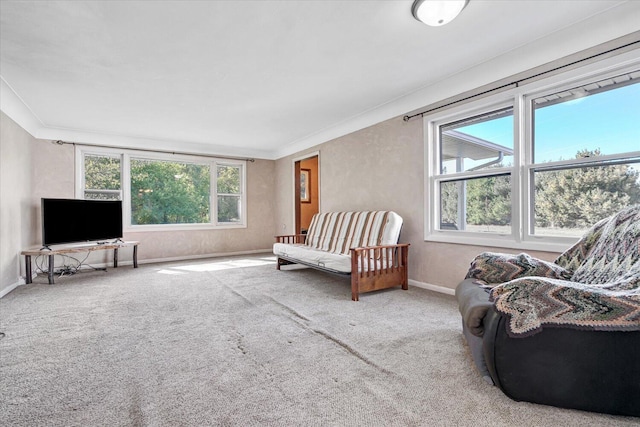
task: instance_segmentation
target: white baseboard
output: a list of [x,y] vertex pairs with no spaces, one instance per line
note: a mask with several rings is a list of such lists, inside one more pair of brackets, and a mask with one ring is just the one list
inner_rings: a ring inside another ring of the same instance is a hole
[[409,285],[437,292],[449,295],[455,295],[455,289],[445,287],[417,281],[415,280],[409,279]]
[[9,293],[18,287],[25,284],[25,281],[21,276],[17,282],[1,290],[0,291],[0,298],[2,298]]
[[[259,249],[261,250],[256,250],[232,252],[218,253],[198,255],[188,255],[180,256],[138,260],[138,264],[148,264],[179,261],[186,261],[200,259],[245,255],[251,255],[264,253],[273,256],[272,249]],[[106,263],[94,263],[88,264],[82,268],[88,270],[94,268],[102,269],[105,268],[113,268],[113,262],[108,262]],[[133,266],[133,260],[124,260],[118,259],[118,267],[123,266]],[[36,277],[35,272],[33,277]]]
[[[148,264],[178,261],[186,261],[199,259],[214,258],[243,255],[266,254],[273,256],[272,249],[262,249],[260,250],[256,250],[232,252],[197,255],[189,255],[174,257],[138,260],[138,264]],[[81,270],[88,271],[95,269],[110,269],[114,267],[112,262],[106,263],[93,263],[81,266]],[[17,287],[26,283],[25,278],[24,277],[20,277],[18,282],[7,287],[7,288],[0,290],[0,298],[12,291]],[[118,260],[118,266],[133,266],[133,260]],[[32,278],[35,279],[39,274],[34,270]],[[46,272],[42,273],[46,276]]]
[[[153,259],[138,260],[138,264],[148,264],[165,262],[186,261],[200,259],[225,257],[230,256],[264,254],[273,255],[272,249],[255,250],[221,253],[197,255],[189,255],[174,257],[157,258]],[[409,279],[409,285],[449,295],[455,295],[455,289]],[[0,291],[0,298],[7,294],[17,287],[21,285],[25,284],[25,279],[21,277],[18,282]],[[114,266],[110,263],[101,263],[90,267],[101,268],[111,268]],[[119,261],[119,266],[132,266],[134,261]]]

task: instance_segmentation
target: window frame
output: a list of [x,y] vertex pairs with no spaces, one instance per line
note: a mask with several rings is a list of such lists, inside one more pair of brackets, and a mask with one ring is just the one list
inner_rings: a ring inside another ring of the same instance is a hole
[[[168,231],[247,228],[247,224],[246,169],[247,162],[243,160],[227,159],[205,156],[164,153],[140,150],[122,149],[85,145],[76,145],[75,156],[76,162],[75,197],[83,200],[85,188],[84,159],[86,155],[120,157],[121,161],[121,198],[123,205],[123,220],[124,232]],[[210,185],[209,203],[210,209],[210,221],[205,223],[169,224],[131,224],[131,158],[158,161],[179,162],[209,165]],[[241,217],[239,222],[218,222],[218,216],[217,169],[218,165],[233,166],[240,168],[240,189]]]
[[[483,98],[471,101],[423,116],[425,151],[425,178],[424,240],[477,246],[562,252],[579,237],[544,236],[532,234],[534,199],[534,175],[536,170],[573,165],[599,165],[618,160],[632,160],[640,156],[640,150],[584,159],[574,159],[545,163],[543,169],[541,163],[533,163],[533,99],[567,89],[640,69],[640,61],[636,55],[625,54],[500,92]],[[450,123],[490,112],[509,105],[513,107],[514,154],[512,167],[496,169],[474,171],[443,175],[440,170],[440,150],[439,127]],[[507,171],[511,173],[512,232],[508,234],[474,232],[458,230],[443,230],[438,226],[440,205],[439,183],[443,182],[497,175],[499,171]]]
[[[217,161],[213,166],[211,173],[212,179],[211,177],[212,186],[215,182],[215,189],[212,189],[212,205],[215,205],[215,224],[219,226],[223,226],[227,227],[246,223],[245,216],[246,218],[246,198],[243,196],[247,193],[244,191],[245,185],[244,167],[236,162],[226,161]],[[217,186],[218,186],[217,177],[219,167],[234,167],[240,169],[240,193],[219,193]],[[222,222],[218,220],[219,216],[218,207],[218,198],[221,196],[227,196],[240,197],[240,222]],[[214,217],[212,213],[212,221]]]
[[[117,200],[123,200],[123,159],[119,152],[104,152],[99,154],[89,153],[88,152],[83,154],[79,161],[80,163],[76,170],[80,168],[82,169],[82,173],[80,177],[80,181],[76,180],[76,198],[85,199],[85,191],[100,191],[112,193],[118,193],[119,199]],[[120,162],[120,190],[115,190],[87,189],[85,181],[85,156],[107,157],[118,158]],[[80,187],[78,187],[77,183],[80,182]]]

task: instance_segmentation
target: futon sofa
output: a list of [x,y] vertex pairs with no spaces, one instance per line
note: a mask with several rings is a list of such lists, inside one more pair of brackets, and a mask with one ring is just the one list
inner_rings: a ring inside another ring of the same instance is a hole
[[330,273],[351,276],[352,301],[358,301],[361,293],[398,286],[405,290],[408,289],[408,244],[398,244],[403,221],[399,215],[391,211],[360,211],[358,212],[336,212],[318,213],[314,215],[306,234],[275,236],[276,242],[273,247],[273,252],[277,257],[277,269],[289,264],[301,264]]
[[487,381],[496,385],[511,399],[568,408],[622,415],[640,416],[640,206],[634,206],[596,224],[572,247],[551,263],[522,254],[482,253],[473,260],[465,280],[457,286],[456,295],[462,318],[463,330],[476,366]]

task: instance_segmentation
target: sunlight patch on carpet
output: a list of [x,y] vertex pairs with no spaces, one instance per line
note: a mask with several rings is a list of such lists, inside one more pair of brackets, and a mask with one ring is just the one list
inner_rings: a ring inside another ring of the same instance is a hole
[[216,262],[200,264],[189,264],[180,266],[172,267],[172,269],[193,272],[217,271],[230,269],[262,266],[276,263],[275,260],[263,259],[250,259],[239,259]]
[[180,275],[187,274],[189,273],[178,271],[171,270],[165,269],[161,269],[163,270],[158,270],[157,273],[171,275]]

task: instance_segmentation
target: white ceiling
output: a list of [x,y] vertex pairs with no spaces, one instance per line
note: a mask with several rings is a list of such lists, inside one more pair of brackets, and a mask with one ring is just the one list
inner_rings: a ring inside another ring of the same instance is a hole
[[1,109],[36,137],[66,141],[276,159],[414,109],[609,40],[640,30],[640,1],[592,0],[562,1],[472,1],[458,18],[445,27],[428,27],[411,17],[411,0],[369,1],[14,1],[0,1],[0,73],[2,77]]

